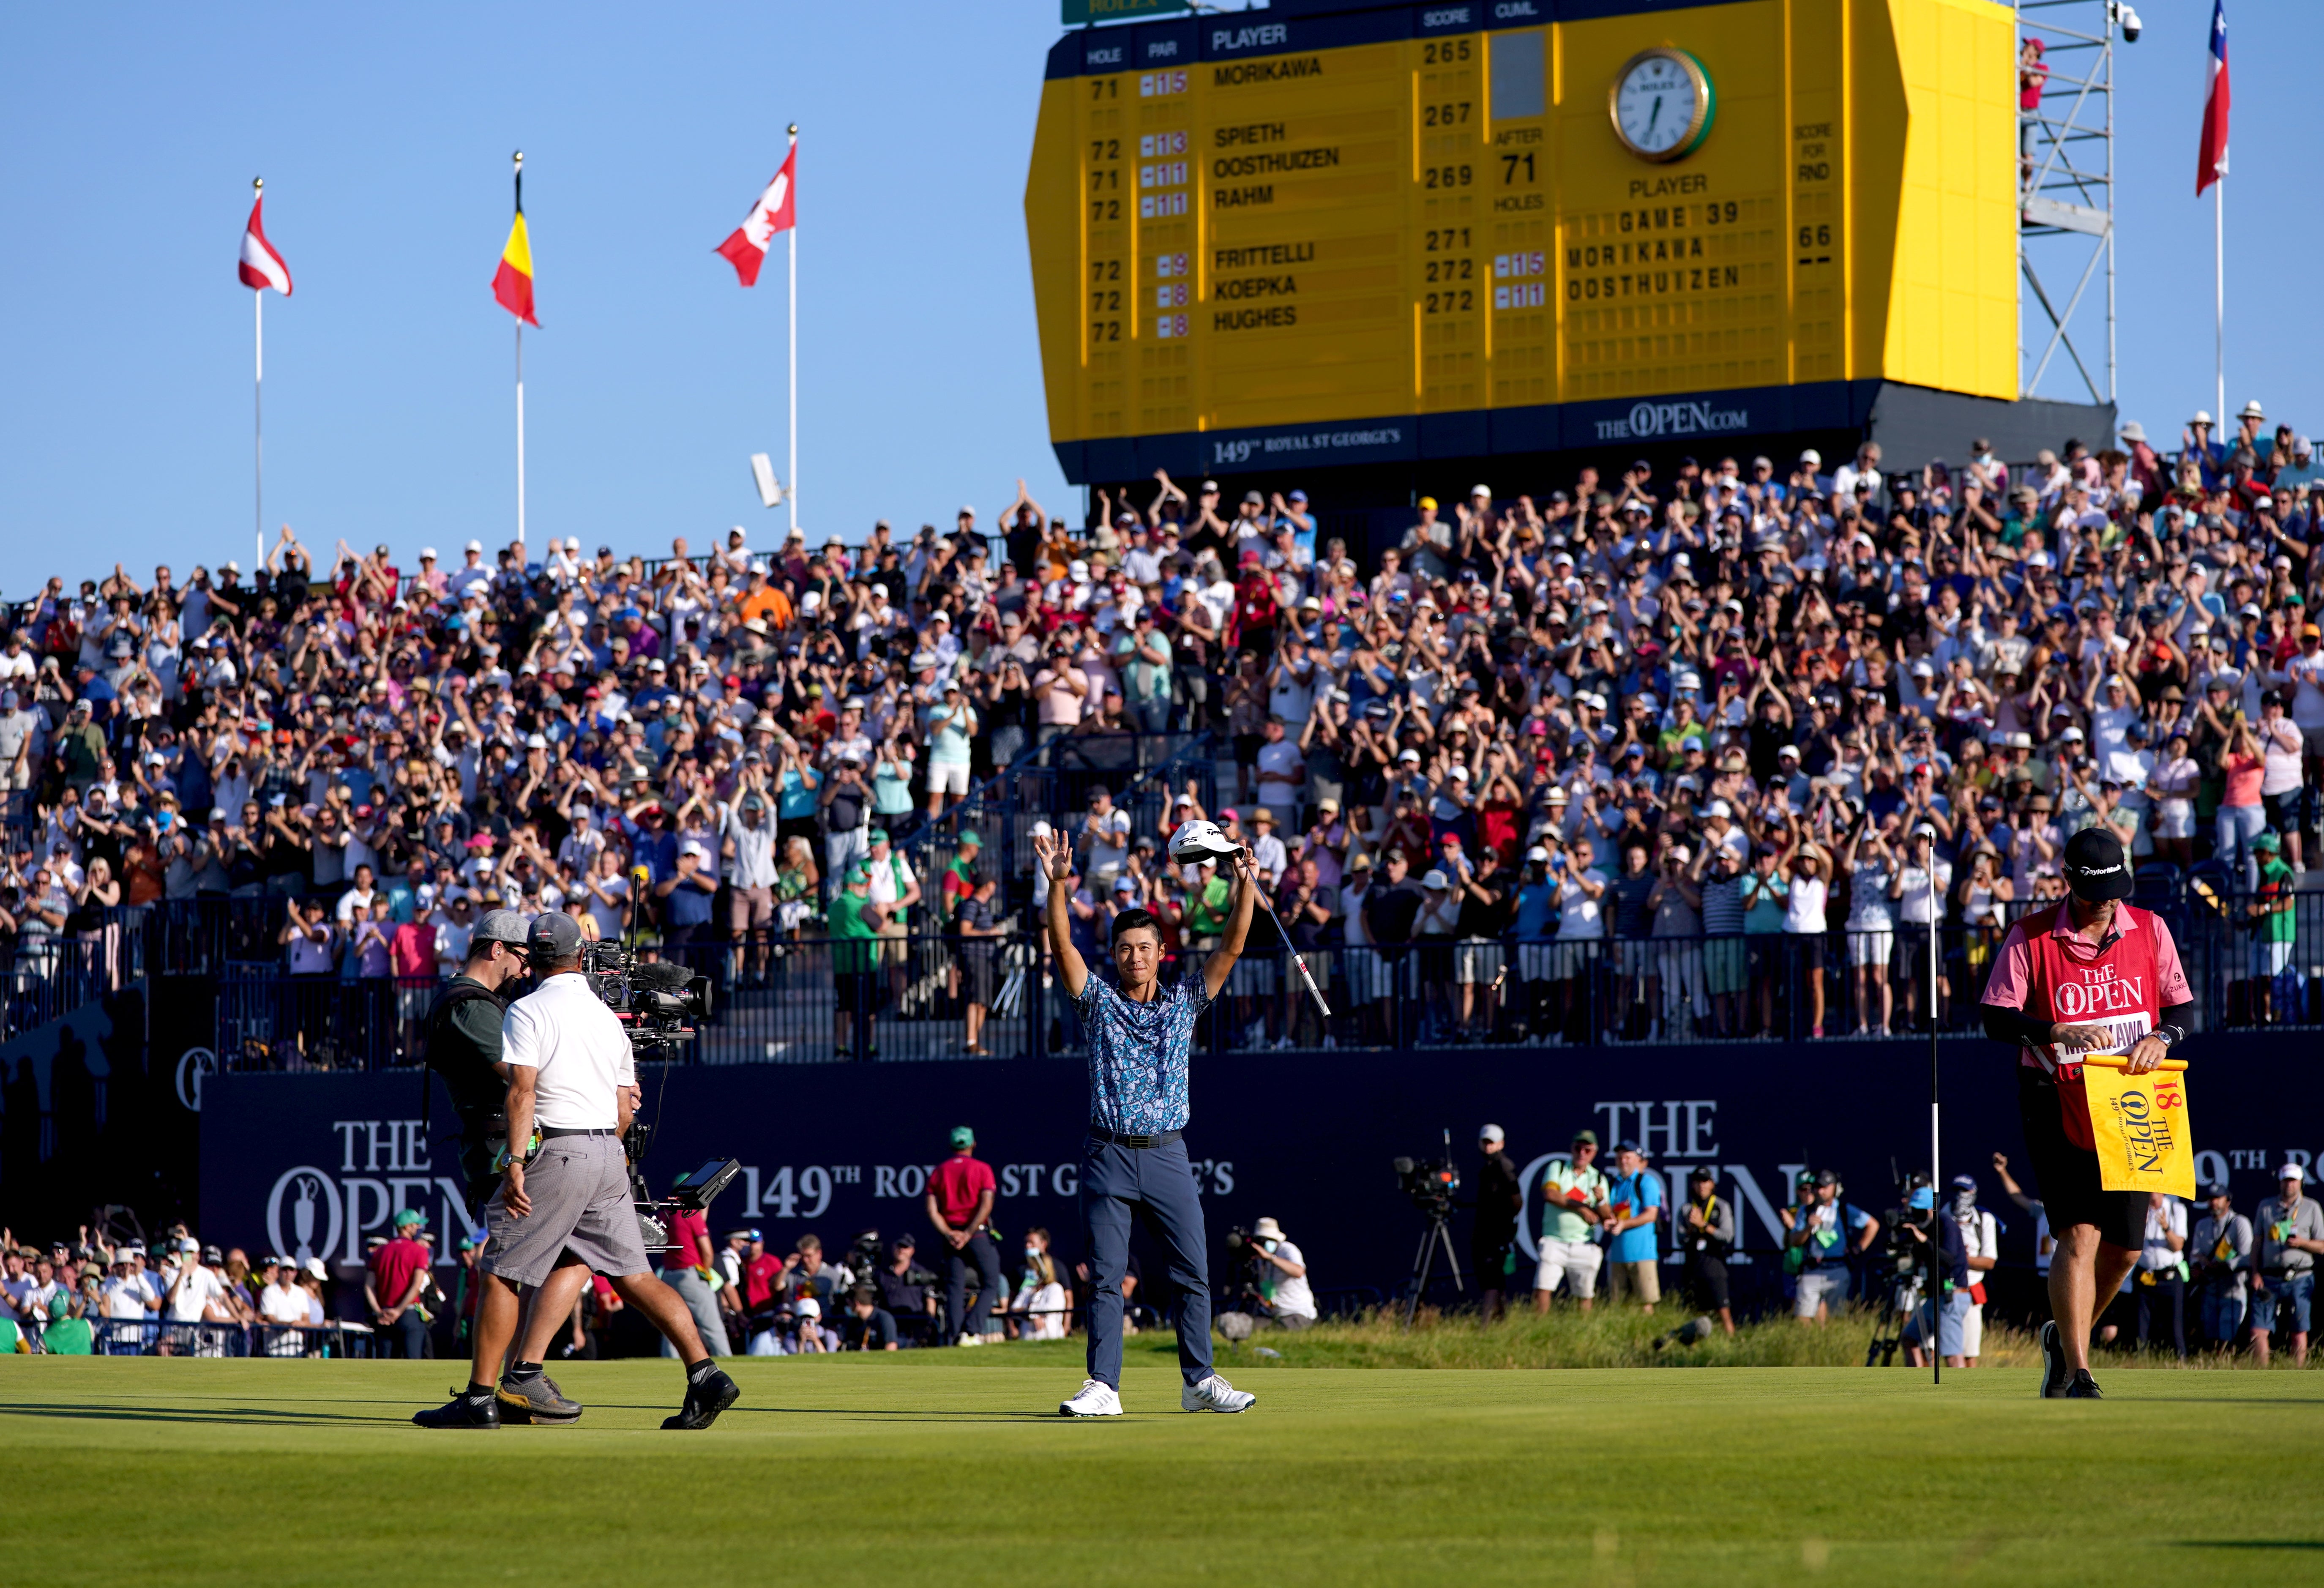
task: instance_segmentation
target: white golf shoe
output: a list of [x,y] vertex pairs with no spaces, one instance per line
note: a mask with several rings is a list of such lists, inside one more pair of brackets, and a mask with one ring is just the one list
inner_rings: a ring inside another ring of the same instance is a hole
[[1118,1417],[1123,1414],[1120,1400],[1115,1390],[1093,1379],[1087,1379],[1078,1393],[1060,1404],[1059,1415],[1071,1417]]
[[1237,1390],[1222,1377],[1213,1374],[1195,1385],[1182,1387],[1181,1409],[1191,1412],[1238,1413],[1247,1409],[1256,1401],[1255,1394]]

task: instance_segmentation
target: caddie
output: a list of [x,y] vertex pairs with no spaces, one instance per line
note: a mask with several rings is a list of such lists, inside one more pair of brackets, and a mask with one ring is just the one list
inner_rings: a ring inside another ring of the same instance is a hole
[[2099,1297],[2112,1297],[2137,1261],[2145,1238],[2146,1193],[2104,1190],[2082,1072],[2085,1057],[2119,1055],[2130,1075],[2154,1071],[2186,1036],[2193,996],[2169,929],[2159,916],[2125,902],[2134,888],[2129,858],[2116,833],[2096,826],[2073,835],[2062,854],[2069,898],[2021,918],[2003,940],[1982,1002],[1987,1035],[2019,1048],[2018,1105],[2037,1186],[2056,1243],[2048,1282],[2053,1319],[2042,1329],[2043,1398],[2101,1398],[2089,1368],[2089,1338]]

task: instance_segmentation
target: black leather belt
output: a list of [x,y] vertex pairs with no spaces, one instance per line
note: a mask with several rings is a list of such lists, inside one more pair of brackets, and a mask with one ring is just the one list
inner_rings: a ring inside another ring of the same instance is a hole
[[572,1137],[617,1137],[621,1132],[612,1128],[591,1129],[545,1127],[539,1132],[544,1140]]
[[1153,1134],[1132,1134],[1118,1132],[1093,1124],[1089,1128],[1088,1134],[1091,1139],[1126,1148],[1138,1149],[1153,1149],[1183,1140],[1183,1132],[1177,1129]]

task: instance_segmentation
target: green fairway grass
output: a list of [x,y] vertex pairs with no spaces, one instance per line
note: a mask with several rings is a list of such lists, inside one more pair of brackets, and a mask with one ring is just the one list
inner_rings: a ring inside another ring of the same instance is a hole
[[2103,1403],[2039,1402],[2029,1370],[1962,1371],[1933,1390],[1923,1373],[1851,1368],[1733,1368],[1723,1371],[1234,1369],[1260,1401],[1243,1417],[1180,1414],[1167,1341],[1132,1341],[1120,1420],[1068,1423],[1053,1414],[1080,1380],[1078,1344],[733,1362],[743,1399],[706,1434],[660,1432],[680,1383],[673,1362],[568,1363],[556,1376],[588,1409],[578,1427],[430,1434],[406,1421],[463,1375],[448,1362],[0,1358],[0,1583],[439,1583],[573,1581],[623,1584],[790,1582],[1593,1583],[2135,1583],[2152,1580],[2303,1582],[2324,1576],[2324,1512],[2300,1496],[2324,1444],[2324,1381],[2310,1373],[2111,1371]]

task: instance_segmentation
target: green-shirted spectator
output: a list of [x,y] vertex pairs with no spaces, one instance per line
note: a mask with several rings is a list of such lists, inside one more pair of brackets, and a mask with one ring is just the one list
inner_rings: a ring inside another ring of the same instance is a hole
[[981,836],[973,829],[962,828],[955,839],[955,854],[939,880],[939,906],[943,922],[948,927],[954,921],[961,905],[975,892],[980,871],[979,862],[982,851]]
[[1169,732],[1173,707],[1175,656],[1168,638],[1156,624],[1153,609],[1142,606],[1130,625],[1118,632],[1113,646],[1115,665],[1121,679],[1125,706],[1141,731],[1151,734]]
[[1592,1239],[1606,1213],[1607,1180],[1594,1164],[1600,1147],[1593,1131],[1582,1130],[1573,1138],[1570,1160],[1552,1163],[1545,1173],[1543,1227],[1534,1297],[1536,1312],[1545,1314],[1556,1289],[1563,1284],[1586,1311],[1591,1310],[1604,1252]]
[[2251,841],[2257,863],[2258,886],[2246,905],[2253,936],[2251,946],[2251,1017],[2256,1024],[2273,1023],[2273,992],[2275,981],[2291,964],[2296,935],[2295,891],[2298,877],[2281,857],[2281,837],[2273,831],[2263,831]]
[[84,794],[99,778],[107,749],[104,731],[95,724],[89,703],[86,697],[75,700],[69,709],[64,725],[57,733],[51,747],[66,785]]
[[1230,914],[1232,889],[1227,879],[1219,874],[1215,862],[1204,860],[1200,868],[1201,884],[1188,888],[1185,910],[1185,937],[1189,946],[1205,949],[1214,945]]
[[864,861],[852,863],[825,916],[835,985],[835,1050],[863,1059],[877,1058],[874,1025],[878,996],[879,935],[886,919],[884,910],[871,900],[871,871]]

